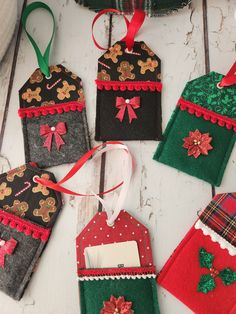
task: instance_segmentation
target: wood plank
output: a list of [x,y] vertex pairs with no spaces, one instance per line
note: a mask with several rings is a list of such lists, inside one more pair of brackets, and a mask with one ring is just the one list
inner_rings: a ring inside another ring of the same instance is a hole
[[[209,51],[211,63],[210,61],[211,70],[221,73],[226,74],[234,62],[236,55],[236,44],[235,35],[236,31],[235,14],[235,10],[236,4],[235,0],[224,1],[223,3],[219,0],[207,0],[208,8],[209,41],[210,49]],[[221,186],[215,189],[217,193],[226,192],[235,192],[236,166],[236,147],[234,147],[232,154],[229,160]]]

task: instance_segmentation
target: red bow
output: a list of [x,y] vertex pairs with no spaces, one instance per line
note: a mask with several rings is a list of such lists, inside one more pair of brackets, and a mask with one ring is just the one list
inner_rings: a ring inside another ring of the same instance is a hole
[[134,109],[136,109],[140,107],[140,98],[141,97],[137,96],[130,99],[125,99],[122,97],[116,97],[116,106],[119,110],[119,111],[116,116],[116,118],[118,118],[122,123],[126,109],[127,107],[129,119],[129,123],[131,123],[133,119],[137,119],[137,115],[135,114]]
[[12,255],[14,251],[17,244],[17,241],[15,239],[11,238],[10,240],[5,242],[5,241],[0,239],[0,267],[3,268],[5,267],[5,255]]
[[43,147],[45,147],[49,150],[47,151],[51,151],[52,141],[54,135],[55,139],[55,140],[58,152],[60,149],[61,145],[65,144],[61,136],[62,135],[66,134],[67,130],[66,131],[66,126],[64,122],[60,122],[55,126],[57,127],[49,127],[49,125],[41,125],[40,128],[40,136],[41,136],[45,137],[45,141],[43,145]]

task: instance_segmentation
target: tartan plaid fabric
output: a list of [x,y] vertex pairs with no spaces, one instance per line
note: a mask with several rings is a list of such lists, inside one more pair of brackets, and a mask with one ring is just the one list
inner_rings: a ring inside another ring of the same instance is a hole
[[219,194],[215,196],[211,202],[199,217],[202,222],[221,236],[226,240],[236,247],[236,193],[226,193],[222,194]]
[[90,8],[91,10],[98,11],[104,9],[110,8],[114,8],[119,10],[127,14],[131,14],[136,8],[140,8],[144,10],[148,16],[162,15],[169,13],[174,10],[182,8],[192,1],[190,0],[168,0],[170,1],[162,0],[74,0],[78,3]]

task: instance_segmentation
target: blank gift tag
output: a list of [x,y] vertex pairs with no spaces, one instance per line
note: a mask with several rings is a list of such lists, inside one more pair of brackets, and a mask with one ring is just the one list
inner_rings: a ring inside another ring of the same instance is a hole
[[88,247],[85,250],[85,260],[86,268],[100,268],[117,267],[121,268],[122,267],[140,267],[140,262],[137,243],[134,240],[125,242],[110,244]]

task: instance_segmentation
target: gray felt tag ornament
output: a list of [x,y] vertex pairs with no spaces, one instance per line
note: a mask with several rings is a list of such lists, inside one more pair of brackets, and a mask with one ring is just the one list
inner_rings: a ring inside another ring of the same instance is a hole
[[51,15],[54,22],[54,17],[50,8],[42,2],[35,2],[26,7],[23,13],[22,20],[23,26],[35,50],[39,66],[19,91],[20,108],[18,113],[22,121],[26,162],[34,161],[42,168],[59,165],[65,163],[71,163],[76,161],[89,150],[90,147],[85,105],[85,101],[81,79],[62,65],[49,66],[49,53],[55,29],[43,56],[34,40],[26,29],[26,21],[29,14],[35,9],[42,8],[48,11]]

